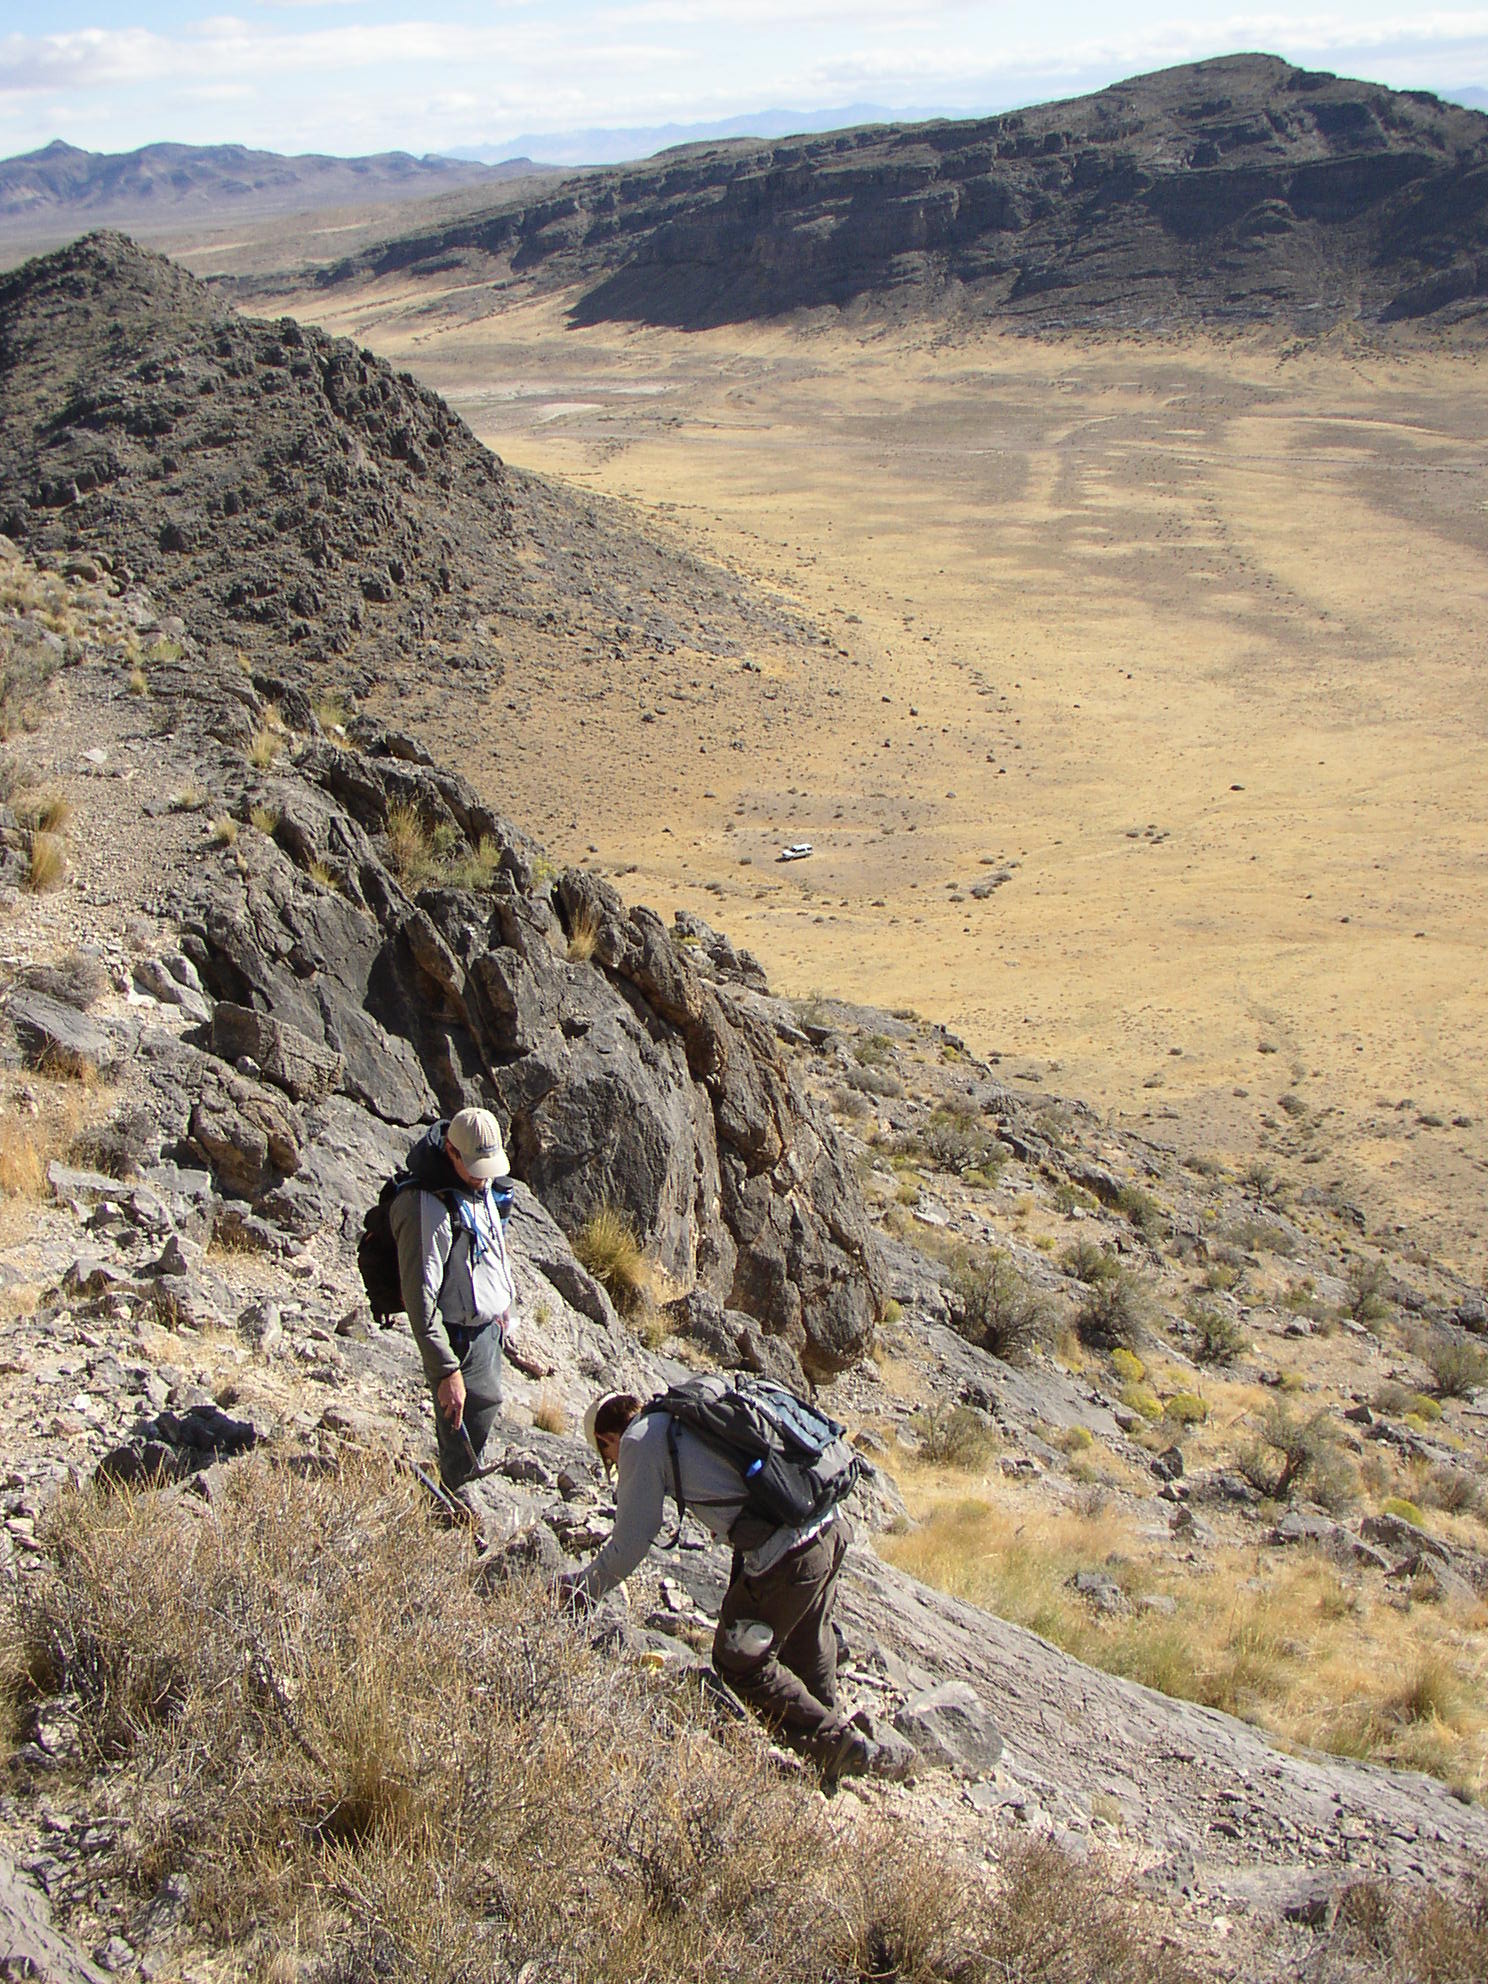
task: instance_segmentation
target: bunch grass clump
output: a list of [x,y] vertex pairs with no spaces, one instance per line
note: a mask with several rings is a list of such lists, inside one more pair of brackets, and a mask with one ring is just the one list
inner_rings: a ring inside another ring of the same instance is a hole
[[584,902],[574,913],[568,933],[566,954],[569,961],[574,963],[587,962],[593,958],[597,945],[600,929],[599,913],[594,905]]
[[623,1313],[632,1314],[643,1308],[654,1292],[656,1275],[626,1214],[612,1205],[601,1206],[586,1220],[572,1240],[573,1252],[583,1266],[600,1282]]
[[420,886],[434,867],[433,834],[415,806],[405,802],[395,802],[389,808],[385,831],[389,864],[399,880],[408,886]]
[[403,1984],[514,1976],[541,1951],[544,1975],[651,1984],[705,1977],[755,1984],[899,1978],[925,1984],[985,1984],[1015,1976],[1085,1984],[1180,1984],[1186,1975],[1133,1898],[1043,1847],[1007,1858],[997,1889],[934,1842],[867,1815],[835,1826],[809,1779],[780,1772],[758,1724],[716,1720],[691,1686],[606,1654],[538,1583],[478,1585],[461,1537],[433,1529],[418,1485],[379,1465],[308,1477],[258,1457],[235,1465],[208,1520],[168,1495],[69,1497],[46,1530],[50,1568],[27,1587],[8,1677],[17,1716],[64,1690],[75,1703],[84,1793],[118,1800],[133,1816],[89,1873],[122,1902],[174,1875],[191,1885],[191,1937],[247,1975],[310,1974],[342,1984]]
[[57,833],[38,831],[31,835],[26,881],[27,887],[32,894],[46,893],[60,886],[65,879],[67,867],[66,844],[64,837]]

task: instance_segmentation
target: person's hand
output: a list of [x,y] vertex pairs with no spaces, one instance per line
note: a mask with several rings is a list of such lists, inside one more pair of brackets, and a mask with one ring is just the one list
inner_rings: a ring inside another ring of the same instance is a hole
[[436,1389],[436,1399],[441,1411],[453,1430],[458,1432],[462,1426],[464,1404],[467,1396],[465,1382],[461,1373],[457,1370],[441,1381]]

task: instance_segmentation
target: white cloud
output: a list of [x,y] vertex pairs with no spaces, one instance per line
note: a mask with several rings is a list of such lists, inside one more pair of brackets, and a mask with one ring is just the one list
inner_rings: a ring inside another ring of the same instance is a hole
[[1249,11],[1221,0],[1194,0],[1186,12],[1158,20],[1105,0],[1053,0],[1042,11],[979,0],[542,0],[440,0],[442,18],[385,18],[391,0],[237,0],[244,12],[207,15],[172,31],[90,26],[0,37],[0,131],[29,144],[40,131],[86,132],[94,149],[120,149],[151,137],[200,135],[202,105],[221,103],[234,137],[253,144],[431,148],[499,142],[505,133],[694,122],[780,106],[806,111],[866,98],[884,104],[979,108],[1046,95],[1074,95],[1141,71],[1237,49],[1260,49],[1401,83],[1488,80],[1488,4],[1411,12],[1396,0],[1366,0],[1294,14],[1276,1]]

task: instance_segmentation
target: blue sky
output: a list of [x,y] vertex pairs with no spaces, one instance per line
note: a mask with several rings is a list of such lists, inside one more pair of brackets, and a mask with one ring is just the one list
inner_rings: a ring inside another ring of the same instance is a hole
[[214,14],[179,0],[0,1],[0,157],[60,138],[90,150],[121,151],[158,139],[245,143],[279,151],[443,151],[500,146],[519,134],[704,122],[772,108],[805,113],[865,102],[896,111],[972,112],[1087,91],[1137,71],[1252,48],[1398,86],[1452,89],[1488,83],[1488,7],[1414,6],[1395,0],[1262,7],[1175,0],[1050,0],[1020,7],[969,0],[434,0],[422,11],[394,0],[249,0],[234,13]]

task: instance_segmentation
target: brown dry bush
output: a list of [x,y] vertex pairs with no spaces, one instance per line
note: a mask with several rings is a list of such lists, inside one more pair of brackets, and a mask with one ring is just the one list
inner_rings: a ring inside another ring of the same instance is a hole
[[1488,1878],[1480,1876],[1452,1891],[1424,1893],[1363,1882],[1344,1895],[1333,1934],[1317,1972],[1319,1984],[1361,1976],[1354,1964],[1368,1965],[1366,1975],[1377,1984],[1479,1984],[1488,1973]]
[[109,988],[108,975],[97,952],[76,949],[49,963],[39,963],[25,967],[17,976],[28,987],[79,1011],[88,1011]]
[[83,1745],[73,1765],[91,1809],[129,1814],[97,1878],[123,1896],[185,1874],[193,1896],[189,1932],[258,1975],[291,1949],[334,1984],[443,1984],[515,1976],[657,1984],[698,1977],[794,1984],[865,1979],[1180,1984],[1182,1974],[1129,1903],[1055,1855],[1014,1856],[999,1898],[967,1867],[907,1831],[864,1819],[835,1828],[809,1777],[781,1772],[754,1722],[717,1724],[691,1687],[610,1657],[535,1583],[478,1588],[464,1541],[433,1527],[416,1486],[384,1465],[310,1476],[258,1457],[235,1466],[211,1508],[173,1495],[70,1497],[46,1530],[50,1566],[22,1601],[10,1683],[18,1709],[55,1690],[75,1696]]

